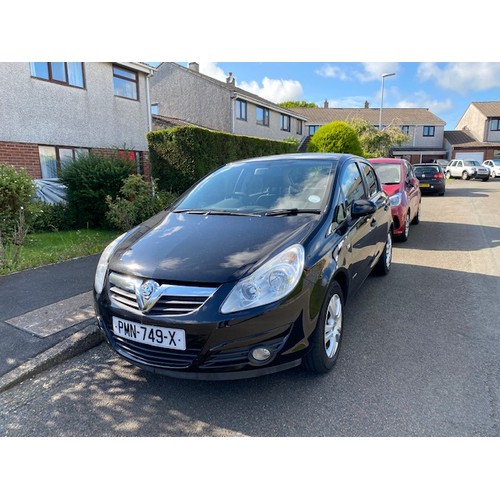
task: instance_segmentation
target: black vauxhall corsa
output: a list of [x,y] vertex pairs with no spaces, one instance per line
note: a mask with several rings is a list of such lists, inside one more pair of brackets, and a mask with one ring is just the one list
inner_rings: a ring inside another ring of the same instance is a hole
[[336,363],[342,338],[344,307],[347,300],[373,270],[386,275],[391,267],[392,245],[390,204],[370,163],[358,156],[316,153],[283,155],[251,159],[228,164],[210,173],[165,210],[115,240],[103,251],[96,271],[94,292],[98,322],[112,348],[135,365],[150,371],[175,377],[199,379],[236,379],[268,374],[303,364],[309,370],[316,373],[327,373]]

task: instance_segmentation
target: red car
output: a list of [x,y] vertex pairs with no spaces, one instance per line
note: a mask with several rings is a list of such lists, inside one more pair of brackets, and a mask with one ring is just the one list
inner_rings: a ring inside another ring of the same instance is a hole
[[394,158],[375,158],[369,160],[377,173],[382,184],[383,190],[390,198],[393,221],[393,235],[401,241],[407,241],[410,229],[410,224],[418,224],[419,220],[421,197],[421,193],[419,187],[419,181],[416,177],[411,165],[407,160]]

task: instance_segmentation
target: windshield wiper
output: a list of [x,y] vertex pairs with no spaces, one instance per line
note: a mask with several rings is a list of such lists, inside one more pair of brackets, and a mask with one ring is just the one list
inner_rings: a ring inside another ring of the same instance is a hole
[[238,212],[229,211],[215,210],[185,209],[181,209],[179,210],[174,210],[174,213],[185,213],[199,215],[215,215],[238,216],[249,216],[260,217],[261,215],[256,213]]
[[303,214],[320,214],[322,210],[316,209],[305,209],[291,208],[289,209],[276,209],[268,211],[263,214],[266,216],[279,216],[283,215],[283,216]]

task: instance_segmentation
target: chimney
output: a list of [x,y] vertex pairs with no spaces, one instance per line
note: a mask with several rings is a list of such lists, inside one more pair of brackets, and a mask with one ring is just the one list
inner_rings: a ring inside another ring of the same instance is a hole
[[329,104],[327,99],[326,98],[323,104],[323,108],[329,108]]
[[226,79],[226,83],[230,84],[234,86],[235,84],[235,80],[233,75],[231,71],[230,73],[229,71],[228,76]]
[[189,65],[189,69],[195,72],[199,73],[199,64],[195,62],[190,62]]
[[369,109],[369,103],[366,99],[364,106],[365,109]]

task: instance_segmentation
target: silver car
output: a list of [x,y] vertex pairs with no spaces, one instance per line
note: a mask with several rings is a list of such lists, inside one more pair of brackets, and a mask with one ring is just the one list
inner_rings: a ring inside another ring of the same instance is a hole
[[488,168],[483,166],[477,160],[455,159],[450,162],[446,168],[445,175],[447,179],[452,177],[457,178],[461,178],[465,180],[472,179],[480,179],[484,182],[489,180],[490,176],[490,172]]

